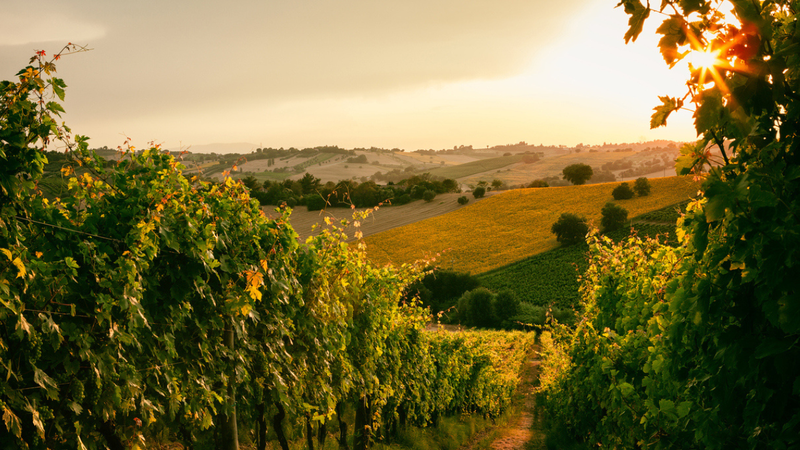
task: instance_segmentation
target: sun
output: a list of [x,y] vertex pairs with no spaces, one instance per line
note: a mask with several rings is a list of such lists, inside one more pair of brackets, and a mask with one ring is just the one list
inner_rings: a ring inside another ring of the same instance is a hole
[[722,64],[722,62],[719,58],[719,51],[715,50],[705,49],[706,50],[692,51],[687,57],[689,64],[696,69],[703,69],[707,70]]

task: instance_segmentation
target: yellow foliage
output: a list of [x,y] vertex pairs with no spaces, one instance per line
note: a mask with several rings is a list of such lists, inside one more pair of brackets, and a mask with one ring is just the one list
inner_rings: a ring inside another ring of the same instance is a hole
[[368,256],[377,263],[408,263],[442,253],[439,266],[475,274],[488,271],[554,248],[559,245],[551,231],[551,226],[564,213],[571,213],[584,217],[599,228],[602,208],[607,202],[615,202],[627,210],[630,218],[675,204],[696,196],[699,186],[692,177],[671,177],[650,179],[652,189],[649,196],[615,201],[611,192],[620,182],[578,186],[520,189],[501,193],[449,213],[383,232],[365,238]]

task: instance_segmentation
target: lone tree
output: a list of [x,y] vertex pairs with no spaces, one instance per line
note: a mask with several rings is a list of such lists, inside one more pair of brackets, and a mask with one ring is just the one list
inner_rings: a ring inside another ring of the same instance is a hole
[[551,230],[557,237],[557,241],[564,245],[571,245],[582,241],[588,232],[588,227],[586,219],[570,213],[563,213],[558,220],[552,225]]
[[592,177],[593,171],[589,165],[579,163],[577,164],[573,164],[568,166],[563,169],[563,178],[569,181],[575,185],[582,185]]
[[473,196],[476,198],[480,198],[484,196],[486,191],[485,187],[481,186],[479,186],[473,190]]
[[644,177],[636,178],[633,189],[639,197],[649,195],[650,191],[651,191],[651,187],[650,183],[648,179]]
[[622,207],[611,202],[609,202],[601,209],[602,216],[601,223],[604,232],[612,231],[622,227],[628,218],[628,211]]
[[632,198],[634,196],[634,192],[631,188],[629,184],[625,182],[623,182],[612,191],[612,195],[615,200],[628,199]]

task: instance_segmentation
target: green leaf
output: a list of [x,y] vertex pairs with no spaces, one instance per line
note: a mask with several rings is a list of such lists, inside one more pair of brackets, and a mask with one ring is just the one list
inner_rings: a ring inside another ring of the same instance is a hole
[[734,208],[740,198],[743,202],[747,197],[747,191],[749,184],[749,179],[747,174],[736,177],[732,182],[726,182],[714,177],[706,191],[705,195],[708,201],[705,207],[705,213],[708,222],[714,222],[723,219],[727,210]]
[[702,152],[706,145],[706,141],[702,139],[693,144],[689,143],[683,144],[680,149],[681,155],[675,160],[675,167],[677,175],[687,175],[691,173],[697,165],[699,161],[696,155],[698,152]]
[[62,106],[62,105],[56,102],[47,102],[46,109],[48,110],[59,115],[60,116],[59,112],[60,113],[65,111]]
[[689,413],[692,403],[693,402],[687,401],[683,401],[678,405],[677,410],[677,414],[679,418],[683,418],[684,417]]
[[626,397],[631,395],[634,391],[635,390],[633,386],[629,383],[624,382],[619,385],[619,388],[622,394]]
[[685,22],[683,18],[679,16],[673,16],[663,21],[656,32],[663,35],[658,44],[661,54],[666,63],[673,67],[683,56],[678,50],[679,46],[686,44],[687,38],[685,30]]
[[698,135],[702,135],[719,124],[722,118],[724,109],[722,99],[722,95],[718,88],[714,88],[702,92],[695,99],[699,101],[699,105],[694,115],[695,121],[695,127]]
[[679,4],[685,16],[693,12],[698,12],[701,14],[706,14],[709,10],[709,5],[707,1],[703,0],[679,0]]
[[755,359],[761,359],[781,353],[786,352],[797,344],[798,340],[782,339],[771,338],[764,341],[757,347],[754,355]]
[[[63,101],[65,97],[65,92],[63,88],[66,87],[66,86],[61,79],[54,78],[52,81],[53,81],[52,85],[53,91],[58,97],[61,101]],[[60,80],[60,83],[55,82]]]
[[651,115],[650,128],[653,129],[662,126],[666,126],[666,122],[669,115],[682,107],[682,101],[678,99],[667,96],[659,96],[659,98],[662,102],[663,105],[653,108],[655,112]]

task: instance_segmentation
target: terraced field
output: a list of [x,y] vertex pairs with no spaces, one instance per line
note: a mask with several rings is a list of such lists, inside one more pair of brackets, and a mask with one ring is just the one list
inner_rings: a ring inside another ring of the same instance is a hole
[[[375,261],[399,264],[437,256],[437,262],[441,267],[470,272],[474,274],[482,273],[557,247],[557,241],[549,229],[562,213],[569,212],[584,216],[599,227],[602,206],[613,199],[611,192],[619,183],[606,183],[594,185],[514,190],[500,193],[480,202],[473,203],[449,213],[372,235],[366,238],[368,255]],[[698,192],[698,184],[688,177],[651,178],[652,190],[651,195],[616,202],[628,210],[630,218],[687,200]]]

